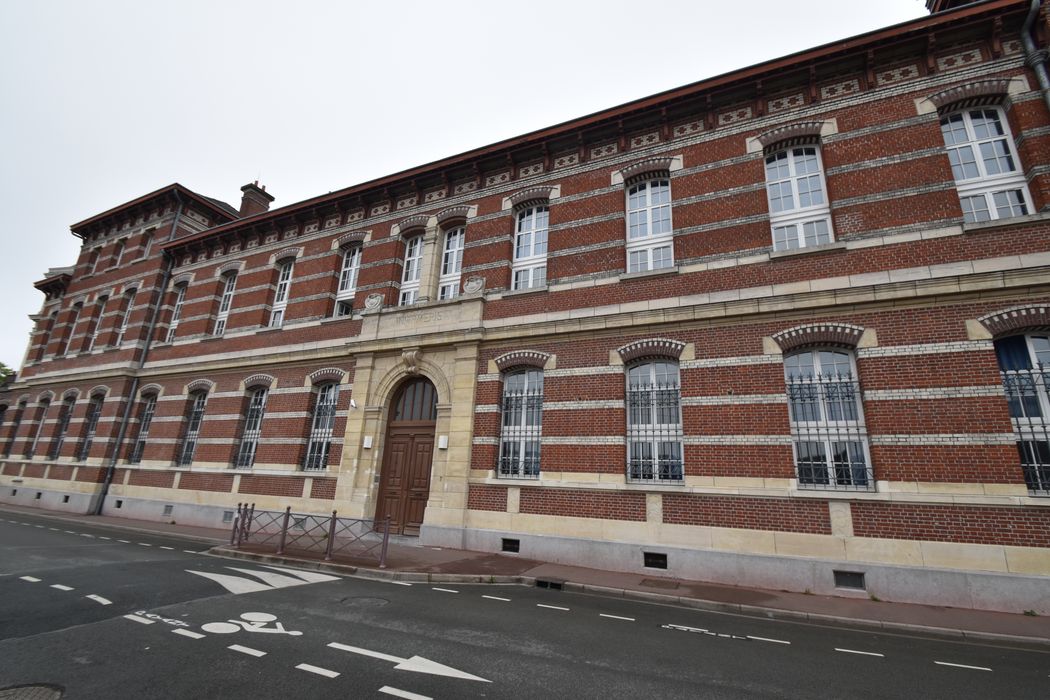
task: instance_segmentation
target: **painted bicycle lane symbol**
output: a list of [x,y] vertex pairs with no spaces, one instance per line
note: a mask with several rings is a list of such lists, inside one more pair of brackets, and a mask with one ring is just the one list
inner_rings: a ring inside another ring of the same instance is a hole
[[[207,632],[217,634],[227,634],[241,631],[271,634],[286,634],[290,636],[301,636],[303,632],[286,630],[282,623],[276,622],[277,616],[268,613],[258,612],[247,612],[240,615],[240,619],[235,620],[231,619],[224,622],[213,622],[202,624],[201,629]],[[274,627],[267,627],[267,623],[275,623]]]

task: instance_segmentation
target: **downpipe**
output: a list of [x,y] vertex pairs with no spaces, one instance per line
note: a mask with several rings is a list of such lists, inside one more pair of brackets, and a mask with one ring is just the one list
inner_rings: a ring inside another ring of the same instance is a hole
[[1025,54],[1025,65],[1034,70],[1045,103],[1050,110],[1050,78],[1046,65],[1049,55],[1047,49],[1039,49],[1033,37],[1033,29],[1041,7],[1041,0],[1031,0],[1030,7],[1022,28],[1021,38]]

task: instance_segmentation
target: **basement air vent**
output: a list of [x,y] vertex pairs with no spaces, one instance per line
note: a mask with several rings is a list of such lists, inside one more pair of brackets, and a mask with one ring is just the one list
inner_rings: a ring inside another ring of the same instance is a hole
[[520,550],[520,540],[511,538],[502,538],[502,551],[505,552],[518,553]]
[[172,515],[173,511],[173,505],[167,504],[169,505],[164,505],[162,515],[166,517]]
[[118,499],[115,504],[115,508],[119,509],[122,508],[123,502],[122,500]]
[[860,590],[866,590],[865,581],[865,574],[861,572],[843,571],[835,570],[833,571],[835,586],[838,588],[842,588]]
[[232,522],[234,517],[234,511],[223,511],[222,522],[227,524]]
[[667,554],[663,553],[643,552],[644,562],[643,560],[644,567],[649,568],[661,569],[665,570],[668,568],[667,559]]
[[18,490],[16,489],[12,489],[11,495],[14,496],[16,496],[18,492]]
[[68,495],[64,495],[63,498],[63,503],[69,503],[70,496]]
[[35,497],[36,500],[40,500],[42,496],[42,492],[36,492]]

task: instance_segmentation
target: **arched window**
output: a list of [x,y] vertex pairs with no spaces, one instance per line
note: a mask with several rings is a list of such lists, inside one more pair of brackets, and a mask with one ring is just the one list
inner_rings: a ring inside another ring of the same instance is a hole
[[5,446],[3,456],[5,458],[9,457],[12,451],[15,440],[22,421],[27,404],[24,400],[18,403],[17,407],[8,436],[7,442]]
[[1017,445],[1027,486],[1032,495],[1050,496],[1050,334],[1037,332],[1000,338],[994,341],[997,357],[1017,441]]
[[405,306],[416,303],[419,295],[423,246],[423,236],[420,234],[407,239],[405,243],[405,251],[402,280],[400,288],[399,305]]
[[1005,116],[998,107],[983,107],[950,113],[942,117],[940,123],[962,207],[965,222],[970,223],[1009,218],[1028,214],[1032,209],[1024,173],[1022,172]]
[[452,299],[458,297],[460,292],[460,283],[465,234],[465,227],[459,226],[446,232],[444,238],[441,271],[439,281],[438,300]]
[[868,452],[868,441],[863,419],[860,388],[857,380],[852,353],[841,349],[813,349],[794,352],[784,358],[785,376],[798,481],[800,487],[870,490],[875,486]]
[[121,345],[125,337],[137,290],[132,289],[125,292],[123,301],[124,307],[113,344],[117,346]]
[[208,394],[204,391],[197,391],[190,394],[186,428],[177,464],[185,466],[192,464],[200,433],[201,428],[204,418]]
[[629,185],[627,191],[628,230],[627,235],[627,273],[668,268],[674,266],[671,211],[671,194],[669,178],[645,179]]
[[80,461],[86,460],[89,455],[96,432],[103,405],[104,399],[104,395],[96,395],[91,397],[88,405],[81,442],[76,458]]
[[105,313],[108,300],[108,296],[100,296],[96,305],[96,309],[94,317],[91,321],[91,328],[87,345],[86,350],[89,351],[93,350],[100,334],[102,324],[102,320]]
[[677,362],[665,359],[655,359],[630,366],[627,371],[627,480],[634,482],[649,482],[682,481],[683,475],[682,426],[679,371]]
[[792,147],[768,153],[765,159],[766,183],[774,250],[779,251],[810,247],[830,243],[832,239],[831,217],[826,192],[819,146],[815,144]]
[[303,466],[304,470],[322,470],[327,468],[337,408],[339,391],[339,385],[334,383],[321,385],[317,388],[311,420],[311,425],[306,454]]
[[124,240],[116,242],[112,256],[112,260],[111,267],[118,267],[121,263],[121,261],[126,244]]
[[128,458],[129,464],[140,464],[145,447],[148,441],[149,432],[156,408],[157,400],[157,394],[149,394],[142,398],[139,412],[138,429],[138,433]]
[[512,288],[516,290],[542,287],[546,285],[547,254],[549,210],[547,205],[536,204],[520,210],[516,216],[516,229],[514,243],[514,255],[512,269],[513,279]]
[[262,422],[265,413],[268,391],[266,387],[255,388],[249,397],[239,449],[235,461],[235,468],[249,468],[253,466],[261,435]]
[[29,459],[33,457],[43,433],[44,426],[45,426],[51,402],[50,398],[45,398],[40,401],[37,411],[37,423],[32,440],[27,443],[24,455],[25,458]]
[[220,336],[224,334],[235,291],[237,278],[236,272],[229,272],[224,275],[224,279],[223,290],[213,331],[213,335]]
[[166,338],[166,342],[172,342],[175,338],[181,316],[186,294],[187,284],[179,284],[175,290],[175,300]]
[[293,270],[294,260],[286,260],[278,264],[277,273],[277,284],[268,327],[279,328],[283,325],[288,301],[289,291]]
[[88,266],[88,270],[87,275],[93,275],[97,271],[97,267],[100,255],[99,256],[99,251],[97,248],[91,252],[89,258]]
[[64,399],[61,406],[57,424],[48,455],[48,459],[55,460],[60,456],[61,452],[70,423],[76,399],[71,396]]
[[525,368],[504,373],[501,403],[501,431],[498,476],[503,477],[534,478],[539,477],[542,425],[543,389],[543,373],[541,369]]
[[362,249],[360,245],[350,245],[343,248],[339,280],[336,299],[335,317],[349,316],[352,312],[352,301],[355,296],[361,261],[361,253]]

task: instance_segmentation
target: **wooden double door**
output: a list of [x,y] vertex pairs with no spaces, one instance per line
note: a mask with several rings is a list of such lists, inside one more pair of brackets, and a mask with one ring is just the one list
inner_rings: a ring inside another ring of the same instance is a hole
[[436,411],[436,393],[429,381],[421,378],[405,384],[392,406],[385,444],[376,515],[376,525],[381,528],[385,518],[390,516],[391,534],[418,535],[422,524],[429,495],[435,435]]

